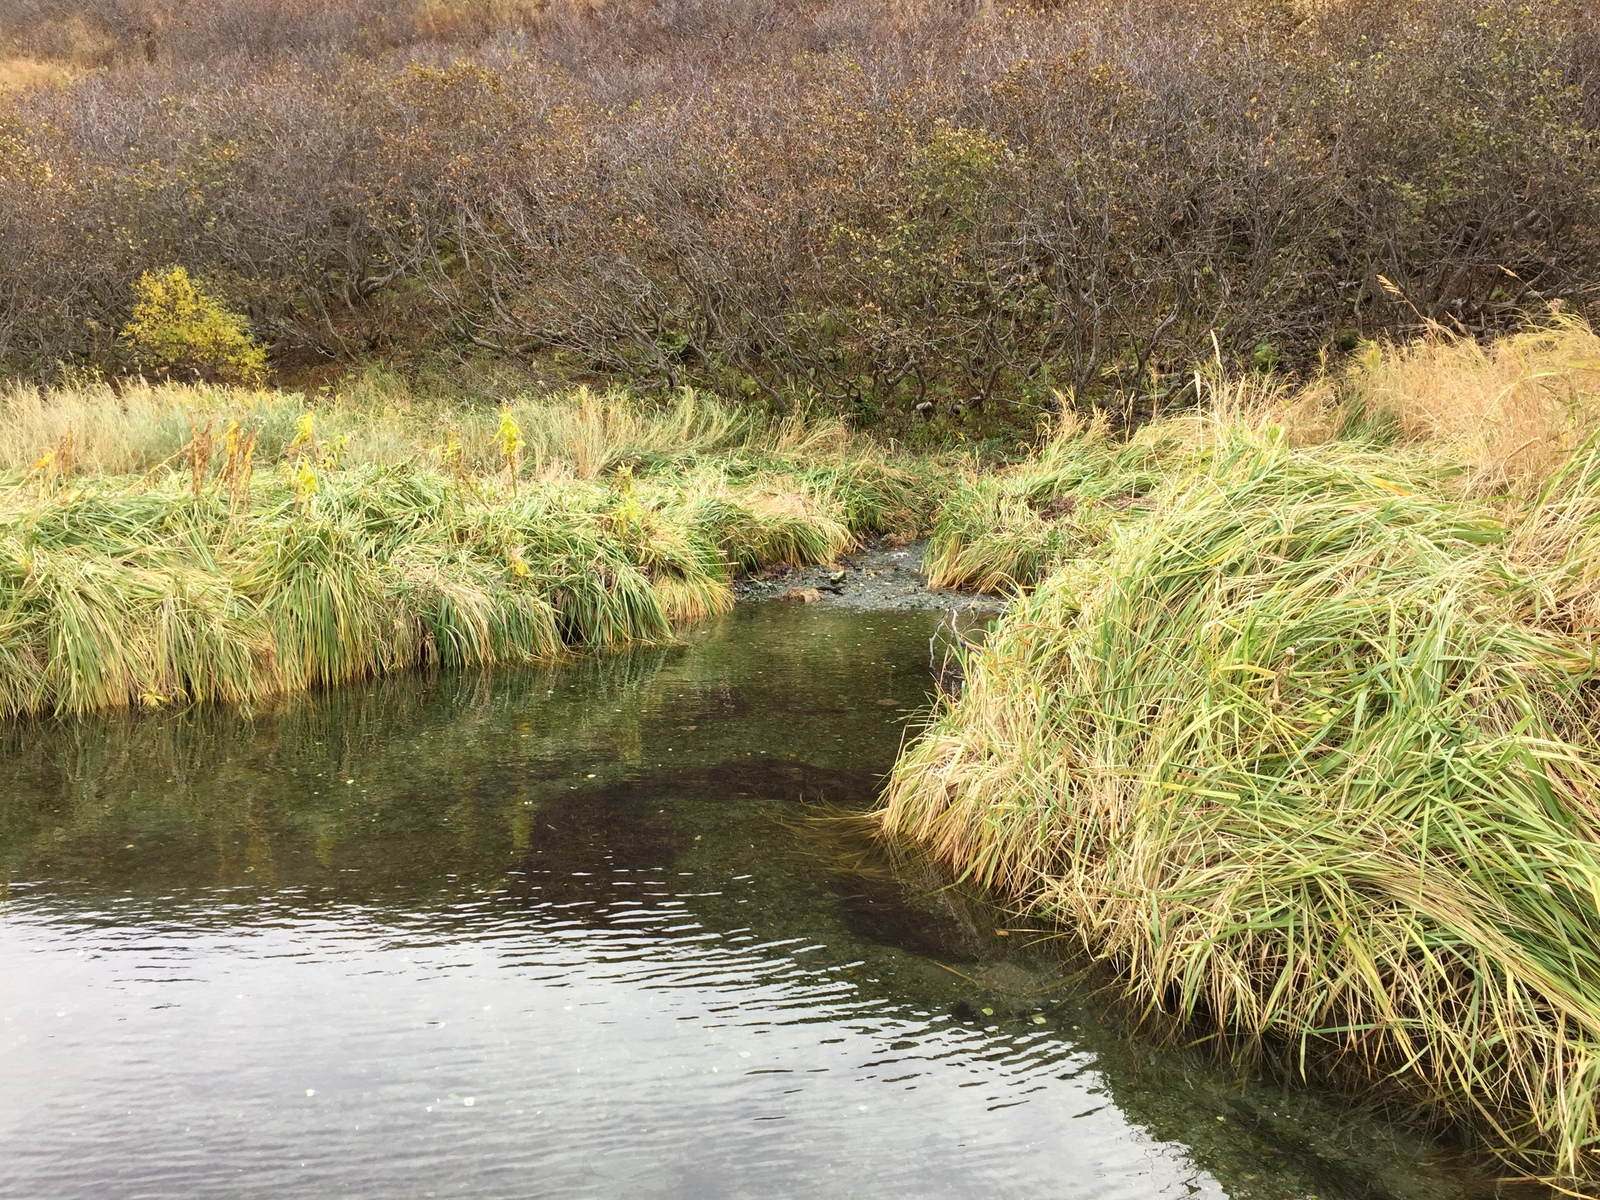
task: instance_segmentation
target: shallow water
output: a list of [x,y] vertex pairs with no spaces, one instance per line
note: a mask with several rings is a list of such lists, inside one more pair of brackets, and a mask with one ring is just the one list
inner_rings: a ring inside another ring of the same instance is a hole
[[1048,946],[915,863],[887,864],[834,811],[866,808],[930,685],[929,644],[937,614],[748,605],[676,647],[544,671],[400,678],[315,698],[251,720],[220,714],[113,719],[11,729],[0,750],[0,1196],[399,1196],[1455,1197],[1482,1192],[1470,1173],[1421,1141],[1308,1092],[1233,1078],[1199,1056],[1126,1038]]

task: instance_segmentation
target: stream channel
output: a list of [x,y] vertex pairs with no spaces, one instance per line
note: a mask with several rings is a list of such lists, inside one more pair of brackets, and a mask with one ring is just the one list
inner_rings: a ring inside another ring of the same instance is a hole
[[1484,1178],[1415,1136],[1316,1092],[1238,1077],[1202,1054],[1126,1032],[1106,991],[1068,969],[1065,952],[914,861],[887,862],[847,814],[869,807],[902,739],[929,702],[936,612],[749,603],[670,647],[534,670],[406,675],[301,700],[253,717],[210,711],[20,725],[0,735],[0,1197],[1063,1197],[1302,1197],[1425,1200],[1490,1195]]

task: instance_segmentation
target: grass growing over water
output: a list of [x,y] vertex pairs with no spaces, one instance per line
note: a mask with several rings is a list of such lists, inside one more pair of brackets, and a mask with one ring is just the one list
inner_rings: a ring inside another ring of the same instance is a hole
[[[1057,540],[1025,581],[1013,554],[990,557],[1008,586],[1038,580],[970,659],[965,690],[943,704],[895,769],[882,815],[886,830],[924,842],[939,858],[1057,922],[1122,971],[1136,1003],[1220,1030],[1230,1045],[1288,1045],[1308,1070],[1398,1082],[1524,1170],[1587,1187],[1600,1180],[1600,791],[1593,600],[1600,571],[1600,450],[1582,438],[1600,401],[1582,382],[1588,359],[1574,355],[1545,389],[1523,378],[1528,403],[1561,414],[1545,426],[1574,441],[1535,456],[1514,439],[1407,436],[1407,393],[1390,389],[1381,413],[1363,386],[1382,370],[1392,382],[1421,349],[1376,353],[1318,403],[1219,412],[1204,437],[1193,419],[1118,447],[1083,429],[995,486],[976,481],[939,518],[941,528],[983,487],[1018,497]],[[1050,458],[1097,462],[1092,478],[1053,493],[1078,498],[1072,511],[1042,517],[1032,482],[1052,477]],[[1441,343],[1426,352],[1438,361],[1504,370],[1508,352]],[[1148,486],[1138,472],[1163,437],[1174,448]],[[984,535],[976,521],[961,544],[976,557]]]
[[163,387],[93,395],[11,394],[0,431],[0,605],[0,717],[216,700],[242,704],[423,664],[462,666],[547,660],[569,650],[665,640],[677,626],[729,608],[733,573],[775,563],[829,562],[863,532],[914,531],[921,518],[923,481],[832,425],[764,425],[689,394],[662,411],[586,394],[500,412],[381,412],[355,405],[312,413],[298,397]]
[[[1289,1045],[1309,1069],[1398,1081],[1523,1168],[1589,1188],[1600,1176],[1600,786],[1594,634],[1600,610],[1600,343],[1579,323],[1558,321],[1487,349],[1445,339],[1372,351],[1345,375],[1292,395],[1248,385],[1215,390],[1214,412],[1158,422],[1121,441],[1101,423],[1068,423],[1033,461],[957,485],[934,522],[932,580],[1017,593],[1019,602],[968,664],[968,682],[896,766],[881,820],[967,874],[1063,925],[1122,971],[1141,1004],[1220,1029],[1231,1043]],[[669,637],[674,627],[727,607],[735,570],[828,560],[865,531],[910,532],[922,524],[932,476],[826,425],[767,425],[689,396],[662,411],[586,394],[494,412],[412,412],[361,398],[308,415],[298,397],[135,388],[117,396],[11,394],[0,442],[0,715],[220,700],[243,703],[414,665],[516,662]]]

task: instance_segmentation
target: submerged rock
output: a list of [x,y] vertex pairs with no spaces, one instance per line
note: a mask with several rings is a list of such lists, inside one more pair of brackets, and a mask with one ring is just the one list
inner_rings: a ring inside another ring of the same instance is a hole
[[1007,602],[991,595],[929,588],[922,573],[923,542],[902,545],[883,538],[828,564],[801,568],[772,567],[758,577],[751,577],[735,582],[735,593],[741,600],[778,600],[787,602],[818,603],[873,610],[974,610],[990,613],[1004,610]]

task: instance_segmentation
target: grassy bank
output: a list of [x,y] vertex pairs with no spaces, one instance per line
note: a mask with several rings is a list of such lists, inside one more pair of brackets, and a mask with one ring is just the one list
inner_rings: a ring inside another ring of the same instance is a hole
[[942,573],[1026,593],[969,662],[967,683],[899,762],[882,812],[884,826],[1064,927],[1121,970],[1136,1003],[1220,1031],[1231,1046],[1287,1045],[1307,1072],[1400,1085],[1525,1171],[1592,1187],[1600,1175],[1600,746],[1596,742],[1594,613],[1600,510],[1600,340],[1569,321],[1485,349],[1447,339],[1371,352],[1344,375],[1295,394],[1215,386],[1213,414],[1158,423],[1120,444],[1096,426],[1069,428],[1038,460],[961,487],[938,518],[936,560]]
[[488,412],[386,404],[363,394],[313,410],[294,394],[142,386],[118,393],[13,391],[0,402],[0,717],[214,700],[240,704],[428,663],[456,666],[547,660],[566,651],[666,639],[676,627],[729,608],[734,573],[776,563],[828,562],[862,533],[915,531],[926,491],[920,477],[830,424],[766,424],[686,393],[659,410],[585,393]]

